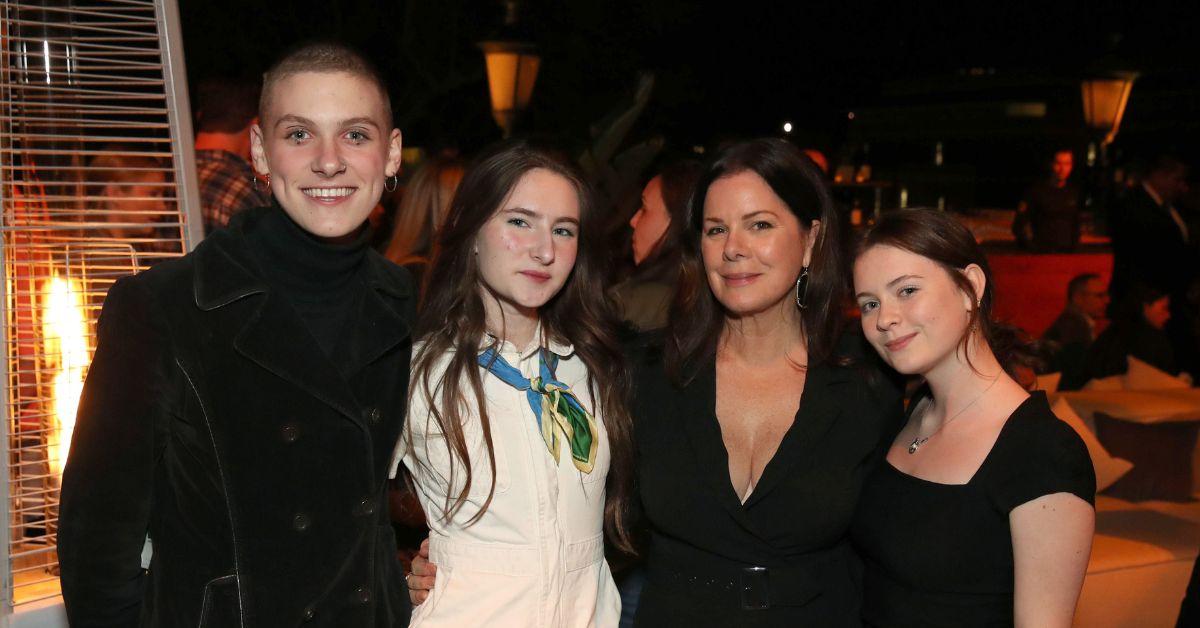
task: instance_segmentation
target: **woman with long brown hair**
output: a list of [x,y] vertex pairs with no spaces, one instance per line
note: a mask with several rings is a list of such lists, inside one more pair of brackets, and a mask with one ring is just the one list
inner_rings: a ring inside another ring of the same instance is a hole
[[410,471],[430,527],[430,557],[438,567],[438,586],[414,614],[412,625],[579,626],[615,624],[621,606],[604,554],[604,530],[615,547],[631,548],[626,511],[632,466],[627,398],[629,382],[609,305],[595,291],[603,272],[597,216],[588,187],[575,168],[552,153],[521,141],[503,144],[480,157],[463,178],[439,237],[414,349],[409,415],[396,455]]

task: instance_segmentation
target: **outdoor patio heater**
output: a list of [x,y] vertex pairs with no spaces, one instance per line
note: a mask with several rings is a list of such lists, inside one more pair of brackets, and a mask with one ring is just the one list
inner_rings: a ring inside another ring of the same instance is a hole
[[3,291],[0,325],[3,439],[4,465],[0,466],[0,505],[7,516],[0,547],[0,626],[66,626],[60,593],[56,547],[60,479],[66,460],[80,392],[94,348],[96,323],[106,292],[115,280],[187,251],[202,237],[177,5],[174,0],[0,0],[0,269]]

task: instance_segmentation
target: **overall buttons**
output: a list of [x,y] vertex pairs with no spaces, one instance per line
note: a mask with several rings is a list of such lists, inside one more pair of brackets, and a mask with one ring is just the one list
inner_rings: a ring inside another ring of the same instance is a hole
[[357,599],[359,603],[364,604],[369,604],[371,601],[371,592],[369,588],[365,587],[359,587],[355,593]]
[[297,531],[302,532],[306,531],[309,527],[311,523],[310,517],[304,513],[298,513],[293,518],[292,524],[294,529]]
[[281,429],[282,440],[287,443],[293,443],[297,440],[299,435],[297,426],[291,423],[287,423]]
[[375,500],[369,497],[361,500],[355,507],[355,514],[361,516],[370,516],[376,513],[376,507]]
[[373,424],[378,424],[381,419],[381,411],[376,407],[371,407],[366,410],[364,414],[367,420]]

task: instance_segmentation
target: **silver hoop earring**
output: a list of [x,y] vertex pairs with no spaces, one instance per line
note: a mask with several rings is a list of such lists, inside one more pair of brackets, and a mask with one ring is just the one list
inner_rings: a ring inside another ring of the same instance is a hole
[[[393,192],[397,189],[398,185],[398,176],[395,174],[385,179],[384,189],[388,192]],[[390,188],[388,185],[389,181],[391,184]]]
[[271,181],[270,178],[264,178],[265,182],[265,186],[260,186],[260,180],[256,175],[252,175],[252,188],[257,191],[262,192],[266,192],[270,190]]
[[807,306],[806,301],[809,276],[809,268],[807,265],[802,267],[801,272],[795,283],[795,299],[797,307],[801,310],[806,310]]

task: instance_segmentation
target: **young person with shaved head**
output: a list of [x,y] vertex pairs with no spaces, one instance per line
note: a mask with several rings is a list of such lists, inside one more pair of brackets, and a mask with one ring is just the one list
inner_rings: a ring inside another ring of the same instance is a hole
[[[338,44],[317,43],[293,49],[265,74],[258,124],[251,129],[252,163],[273,197],[271,206],[241,212],[186,256],[117,282],[109,293],[99,325],[97,351],[86,382],[63,484],[59,546],[64,598],[71,626],[284,626],[375,627],[408,625],[409,606],[385,504],[389,456],[400,432],[406,404],[414,291],[409,275],[368,248],[365,221],[386,187],[393,187],[401,158],[401,132],[393,127],[387,92],[378,74],[362,56]],[[147,534],[154,547],[147,569],[140,558]]]

